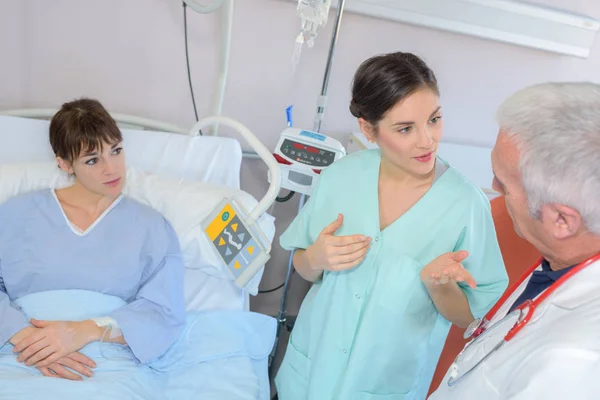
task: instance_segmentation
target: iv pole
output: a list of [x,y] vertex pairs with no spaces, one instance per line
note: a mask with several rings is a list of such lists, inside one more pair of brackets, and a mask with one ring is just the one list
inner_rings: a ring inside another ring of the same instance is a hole
[[[327,93],[330,75],[334,57],[334,52],[338,37],[345,3],[345,0],[339,0],[338,5],[335,23],[331,40],[321,92],[317,102],[317,113],[315,117],[313,128],[315,132],[319,133],[320,131],[327,100]],[[292,251],[289,257],[286,277],[284,283],[282,299],[277,319],[277,325],[275,342],[271,353],[269,357],[269,367],[272,371],[273,365],[273,361],[276,357],[281,331],[287,320],[287,299],[290,286],[293,269],[293,261],[294,251]],[[301,194],[298,207],[298,214],[306,202],[306,194]]]

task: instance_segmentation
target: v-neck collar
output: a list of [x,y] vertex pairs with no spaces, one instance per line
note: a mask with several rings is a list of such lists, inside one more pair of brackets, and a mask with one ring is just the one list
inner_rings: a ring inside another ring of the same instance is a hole
[[86,230],[83,230],[72,223],[67,216],[57,196],[55,189],[51,189],[51,193],[66,223],[73,233],[79,236],[85,236],[89,234],[104,218],[108,213],[118,205],[123,197],[122,193],[117,199],[115,199],[112,203]]
[[379,182],[382,156],[381,151],[378,151],[378,162],[374,163],[376,168],[375,175],[376,177],[375,182],[377,229],[378,234],[382,235],[396,225],[403,221],[413,213],[415,208],[420,207],[421,203],[428,200],[431,195],[432,190],[438,186],[440,181],[443,181],[445,176],[449,175],[448,172],[452,168],[443,161],[443,160],[436,156],[435,172],[435,176],[431,186],[422,197],[405,212],[383,229],[381,229],[380,214]]

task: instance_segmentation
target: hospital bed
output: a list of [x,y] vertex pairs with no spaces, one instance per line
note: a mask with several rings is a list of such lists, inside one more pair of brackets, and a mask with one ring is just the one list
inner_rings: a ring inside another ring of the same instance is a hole
[[[200,222],[213,211],[223,197],[233,198],[256,217],[258,226],[270,242],[275,234],[274,218],[265,212],[273,202],[279,190],[279,180],[274,180],[267,194],[260,202],[240,189],[240,171],[242,159],[242,149],[239,142],[232,138],[197,135],[202,127],[216,123],[236,130],[268,165],[272,173],[279,173],[277,164],[271,154],[249,130],[234,120],[222,117],[214,117],[202,120],[189,130],[158,121],[121,114],[112,114],[123,132],[128,171],[126,193],[158,209],[172,224],[179,237],[186,265],[185,296],[188,311],[201,311],[213,316],[228,312],[249,313],[249,296],[257,294],[263,269],[242,289],[235,282],[211,247],[212,243],[204,236]],[[65,184],[48,143],[49,119],[56,110],[13,110],[0,112],[0,204],[10,196],[27,191],[50,186],[59,187]],[[227,328],[232,335],[244,330],[250,332],[247,341],[253,348],[248,353],[229,358],[225,355],[208,363],[204,371],[210,371],[210,378],[205,376],[186,383],[193,387],[194,398],[209,399],[269,399],[268,356],[273,346],[276,322],[273,318],[262,315],[264,322],[241,328],[233,323]]]

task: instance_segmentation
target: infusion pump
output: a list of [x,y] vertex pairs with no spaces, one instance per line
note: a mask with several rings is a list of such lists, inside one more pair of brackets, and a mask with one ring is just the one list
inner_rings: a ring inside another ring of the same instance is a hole
[[314,186],[317,182],[321,171],[346,155],[346,148],[337,140],[319,133],[293,128],[288,128],[281,132],[274,154],[281,167],[281,187],[296,192],[310,195]]

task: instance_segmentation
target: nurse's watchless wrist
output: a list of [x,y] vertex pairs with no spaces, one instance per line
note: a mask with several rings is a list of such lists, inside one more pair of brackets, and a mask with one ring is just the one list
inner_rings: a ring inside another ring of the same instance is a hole
[[319,272],[323,270],[323,269],[319,267],[318,263],[315,263],[314,260],[313,253],[314,249],[314,245],[310,245],[305,251],[304,256],[308,265],[310,269],[311,270],[315,272]]

